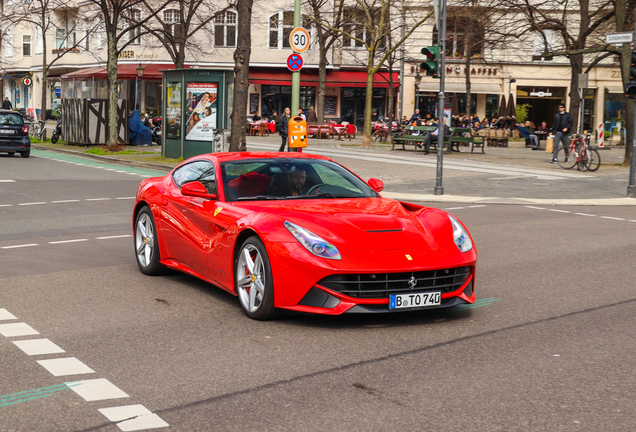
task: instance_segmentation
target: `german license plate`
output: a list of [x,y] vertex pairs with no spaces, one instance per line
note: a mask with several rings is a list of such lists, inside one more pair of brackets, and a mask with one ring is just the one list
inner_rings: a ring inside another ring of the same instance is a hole
[[13,134],[16,132],[13,130],[0,129],[0,134]]
[[435,306],[441,304],[441,292],[429,292],[425,293],[398,294],[390,295],[390,299],[389,308],[390,310],[406,308],[415,308]]

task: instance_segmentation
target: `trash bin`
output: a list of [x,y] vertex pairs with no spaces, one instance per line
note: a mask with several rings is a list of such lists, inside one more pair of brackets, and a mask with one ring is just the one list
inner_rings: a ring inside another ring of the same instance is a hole
[[289,122],[288,126],[289,148],[307,148],[307,123],[302,117],[298,116],[292,118]]

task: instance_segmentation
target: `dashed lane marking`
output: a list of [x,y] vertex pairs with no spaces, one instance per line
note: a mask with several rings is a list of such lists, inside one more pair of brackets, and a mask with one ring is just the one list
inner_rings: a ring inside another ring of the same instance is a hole
[[107,236],[101,237],[96,237],[97,240],[113,239],[117,238],[121,238],[132,237],[132,235],[128,234],[124,235]]
[[9,183],[16,182],[15,180],[7,179],[0,179],[0,182],[5,183]]
[[597,215],[582,213],[573,213],[576,215],[585,216],[592,217],[596,217]]
[[23,244],[21,245],[16,245],[0,247],[0,249],[8,249],[21,248],[26,247],[39,246],[39,244]]
[[[136,199],[136,197],[124,197],[108,198],[104,197],[96,198],[89,198],[81,200],[77,199],[57,200],[49,202],[36,202],[20,203],[16,205],[20,206],[40,205],[49,204],[56,204],[71,203],[75,203],[83,201],[92,202],[104,201],[113,200],[127,200]],[[0,204],[0,207],[10,207],[15,206],[12,204]]]
[[477,208],[486,207],[486,205],[474,205],[470,206],[467,206],[467,208]]
[[95,371],[79,360],[74,357],[69,357],[67,358],[61,358],[41,360],[35,361],[39,364],[54,376],[63,376],[95,373]]
[[[550,209],[538,207],[528,206],[523,206],[531,209],[546,210],[556,212],[572,214],[581,216],[590,217],[598,217],[604,219],[614,220],[621,221],[629,221],[625,218],[615,217],[590,214],[585,213],[568,211],[564,210],[556,209]],[[631,222],[636,222],[636,220],[628,220]]]
[[116,407],[98,409],[106,418],[112,422],[117,422],[117,426],[123,431],[132,431],[165,427],[170,426],[165,421],[142,405],[132,405]]
[[129,395],[104,378],[100,379],[85,380],[65,383],[68,385],[80,384],[82,385],[74,387],[71,389],[86,401],[94,401],[129,397]]
[[532,206],[524,206],[524,207],[532,209],[545,210],[547,209],[545,208],[538,207]]
[[73,199],[69,200],[63,200],[51,201],[52,204],[63,203],[70,203],[75,202],[79,202],[81,201],[76,199]]
[[0,204],[0,207],[10,207],[14,205],[11,204]]
[[29,203],[20,203],[17,205],[21,206],[38,205],[47,204],[47,202],[31,202]]
[[117,200],[123,200],[136,199],[136,197],[132,196],[134,197],[122,197],[114,198]]
[[9,320],[18,319],[15,316],[5,309],[4,308],[0,308],[0,320]]
[[32,328],[32,327],[25,323],[12,323],[8,324],[0,324],[0,333],[5,337],[27,336],[41,334],[36,330]]
[[38,355],[63,353],[66,351],[48,339],[43,338],[41,339],[31,339],[19,341],[13,341],[14,344],[26,354],[30,356]]
[[572,213],[571,211],[567,211],[558,209],[546,209],[549,211],[564,213]]
[[111,198],[88,198],[90,199],[85,199],[85,201],[102,201],[111,200]]
[[89,239],[74,239],[70,240],[67,240],[51,242],[47,242],[50,244],[62,244],[69,243],[80,242],[89,241]]
[[625,218],[621,218],[605,216],[601,216],[599,217],[605,219],[618,220],[623,221],[627,220]]
[[453,207],[451,208],[446,208],[442,210],[455,210],[464,209],[467,207]]

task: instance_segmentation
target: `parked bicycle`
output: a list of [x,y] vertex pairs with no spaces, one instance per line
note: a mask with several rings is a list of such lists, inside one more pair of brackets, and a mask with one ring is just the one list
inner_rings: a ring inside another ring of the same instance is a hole
[[30,126],[30,130],[32,138],[37,138],[41,141],[45,141],[46,139],[46,131],[45,122],[41,120],[37,121],[33,121]]
[[557,162],[559,166],[565,169],[571,169],[577,166],[580,171],[595,171],[599,169],[601,161],[600,155],[597,150],[590,146],[590,133],[586,135],[576,134],[570,135],[570,144],[567,148],[561,145],[557,153]]

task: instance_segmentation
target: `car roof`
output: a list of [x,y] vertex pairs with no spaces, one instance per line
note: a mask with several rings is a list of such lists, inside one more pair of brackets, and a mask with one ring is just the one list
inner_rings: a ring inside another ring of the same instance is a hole
[[213,153],[202,155],[211,158],[209,159],[215,158],[220,162],[254,159],[270,159],[274,158],[281,159],[303,159],[326,160],[332,160],[329,158],[319,155],[294,152],[223,152],[221,153]]
[[0,113],[2,114],[6,114],[10,113],[20,115],[20,113],[16,111],[12,110],[6,110],[0,109]]

